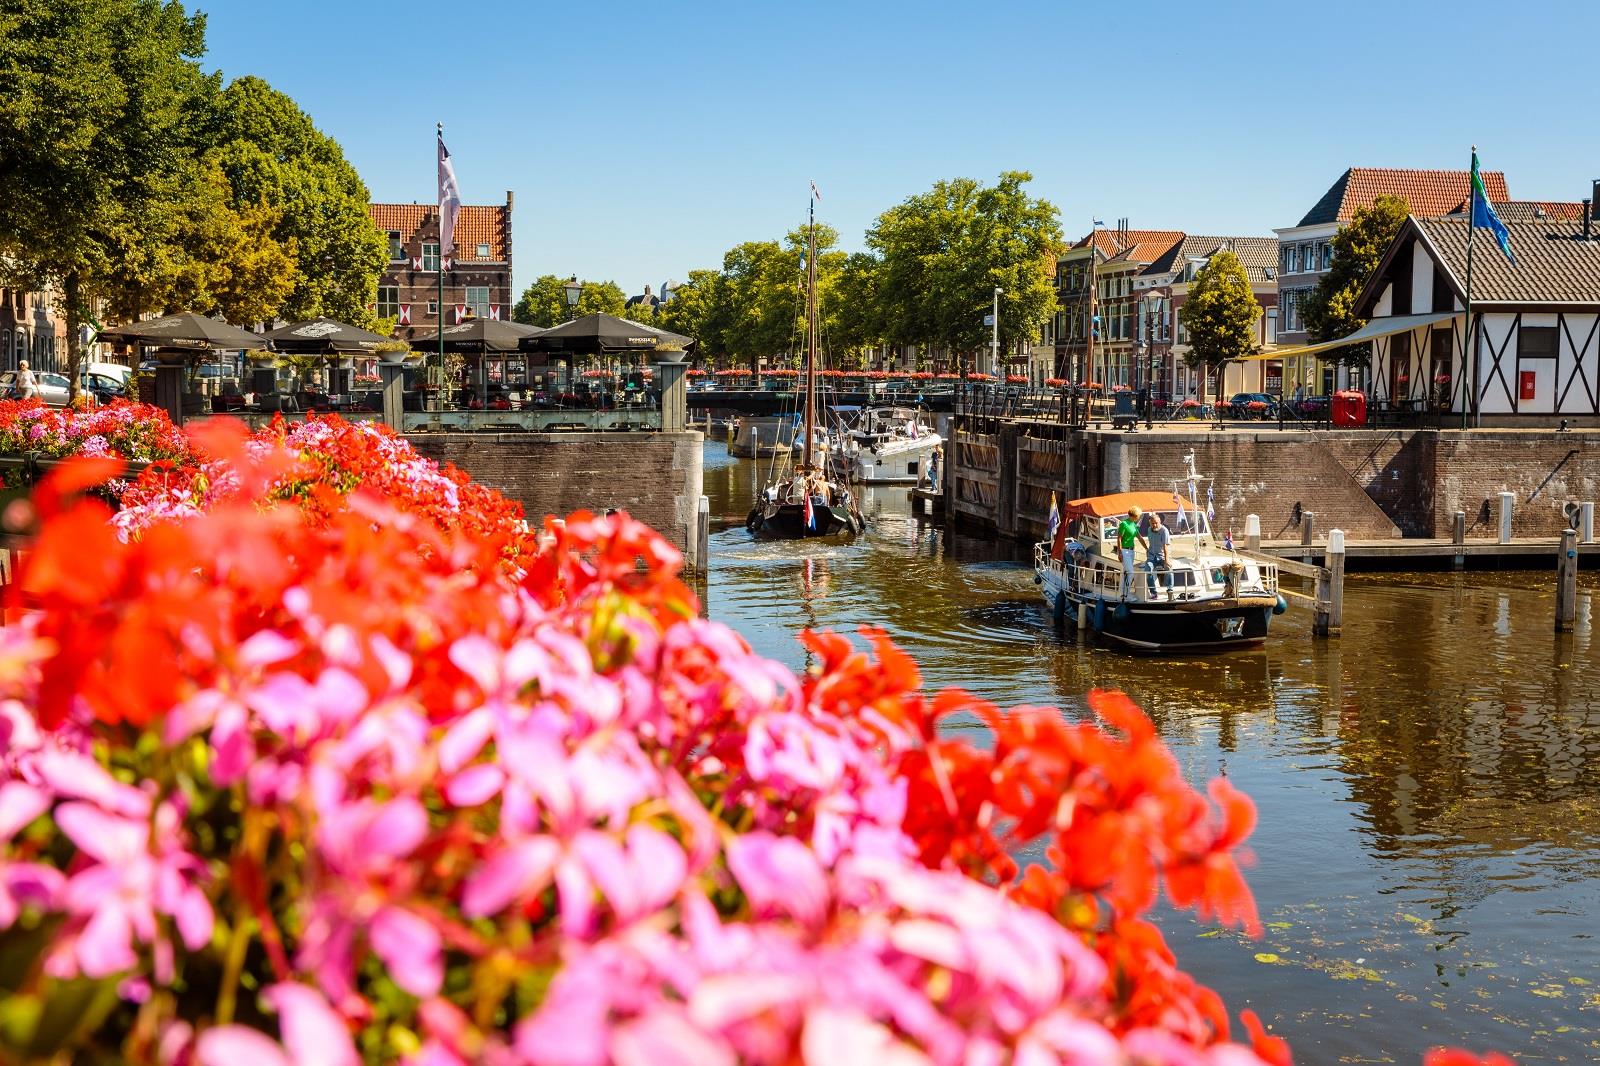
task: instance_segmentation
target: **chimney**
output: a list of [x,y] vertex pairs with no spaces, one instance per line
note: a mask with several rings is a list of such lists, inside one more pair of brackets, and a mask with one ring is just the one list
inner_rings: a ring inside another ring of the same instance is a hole
[[1583,230],[1582,237],[1585,241],[1590,240],[1592,212],[1592,200],[1587,198],[1582,201],[1583,205]]

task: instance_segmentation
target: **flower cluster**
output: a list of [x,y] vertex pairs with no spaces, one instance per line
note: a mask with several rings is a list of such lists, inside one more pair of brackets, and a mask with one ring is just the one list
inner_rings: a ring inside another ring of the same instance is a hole
[[[349,422],[332,415],[291,423],[278,418],[242,443],[244,450],[261,459],[275,454],[284,460],[258,498],[270,501],[293,500],[318,521],[346,506],[345,497],[358,488],[366,495],[381,497],[392,507],[423,517],[442,528],[463,530],[480,540],[495,539],[513,561],[532,549],[532,541],[525,535],[520,506],[477,483],[449,464],[442,465],[418,455],[406,440],[379,423],[370,420]],[[180,469],[152,468],[123,490],[114,524],[124,538],[137,537],[158,522],[192,517],[240,494],[240,483],[229,461],[217,458],[202,442],[195,461]],[[235,446],[237,432],[230,423],[220,423],[210,432],[224,450]]]
[[92,409],[54,409],[34,400],[22,401],[0,400],[0,453],[17,454],[32,452],[55,459],[75,454],[113,456],[136,462],[187,462],[193,458],[186,437],[163,410],[148,405],[119,401]]
[[[699,614],[672,547],[626,515],[552,521],[522,568],[504,569],[496,540],[414,509],[404,493],[332,491],[347,464],[393,465],[395,442],[329,420],[253,438],[215,428],[199,442],[215,481],[231,485],[190,516],[120,539],[104,503],[76,493],[111,473],[111,461],[76,460],[34,493],[42,526],[19,580],[23,619],[0,633],[0,927],[16,1010],[0,1041],[82,1048],[133,1062],[338,1061],[585,1063],[1067,1062],[1240,1065],[1285,1059],[1276,1041],[1231,1045],[1217,998],[1185,978],[1141,915],[1162,884],[1175,903],[1249,927],[1255,916],[1232,854],[1250,825],[1249,801],[1218,785],[1210,801],[1187,786],[1142,715],[1117,696],[1094,696],[1104,729],[1032,711],[1005,714],[956,691],[924,696],[914,664],[876,633],[867,654],[839,636],[808,635],[822,666],[801,680]],[[25,1019],[51,1018],[84,989],[105,988],[107,1009],[44,1033]],[[322,462],[320,507],[262,503]],[[952,714],[977,714],[995,734],[984,750],[939,733]],[[1009,855],[1032,842],[1045,843],[1052,862],[1020,871]]]

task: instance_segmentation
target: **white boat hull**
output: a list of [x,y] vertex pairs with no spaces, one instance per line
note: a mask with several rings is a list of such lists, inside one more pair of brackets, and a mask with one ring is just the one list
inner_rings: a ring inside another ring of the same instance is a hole
[[852,481],[867,484],[915,484],[926,479],[933,454],[942,444],[942,439],[936,433],[928,433],[918,438],[889,441],[877,447],[853,448],[849,456],[849,465]]

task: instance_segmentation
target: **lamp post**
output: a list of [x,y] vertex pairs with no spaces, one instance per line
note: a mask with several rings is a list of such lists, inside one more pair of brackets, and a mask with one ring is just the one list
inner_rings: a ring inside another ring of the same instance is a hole
[[584,287],[574,275],[565,283],[563,287],[566,300],[568,321],[575,319],[577,315],[577,309]]
[[1003,384],[1003,377],[1000,373],[998,330],[999,322],[999,299],[1004,290],[996,286],[993,291],[992,335],[991,344],[991,372],[1002,378]]
[[[563,286],[567,309],[567,321],[573,321],[577,316],[577,310],[584,286],[573,274]],[[571,393],[574,391],[573,382],[573,375],[574,369],[572,355],[567,356],[568,372],[565,392]]]

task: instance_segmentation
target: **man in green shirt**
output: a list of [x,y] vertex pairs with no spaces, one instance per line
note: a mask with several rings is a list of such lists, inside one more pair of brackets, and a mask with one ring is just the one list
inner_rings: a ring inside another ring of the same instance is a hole
[[1144,544],[1148,553],[1148,543],[1138,527],[1142,512],[1138,506],[1129,507],[1126,517],[1119,522],[1116,532],[1122,571],[1121,597],[1125,602],[1131,598],[1131,588],[1134,570],[1135,548],[1136,543]]

